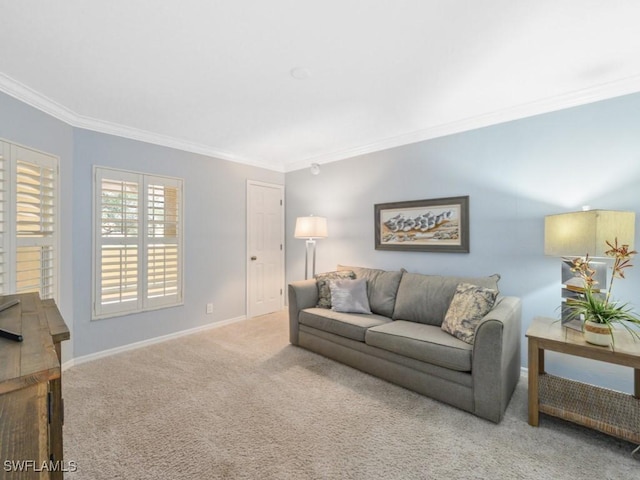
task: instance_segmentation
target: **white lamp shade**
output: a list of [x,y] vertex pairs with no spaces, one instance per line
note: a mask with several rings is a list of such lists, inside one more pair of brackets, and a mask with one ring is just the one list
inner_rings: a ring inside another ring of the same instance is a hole
[[328,236],[327,231],[327,220],[325,217],[310,216],[306,217],[299,217],[296,219],[296,223],[294,235],[295,238],[305,238],[309,239],[320,238],[325,238]]
[[629,245],[629,250],[633,249],[635,233],[635,212],[629,212],[602,210],[589,210],[548,216],[545,217],[545,255],[554,256],[583,256],[587,254],[591,257],[605,257],[604,252],[608,250],[607,241],[613,243],[617,237],[618,245]]

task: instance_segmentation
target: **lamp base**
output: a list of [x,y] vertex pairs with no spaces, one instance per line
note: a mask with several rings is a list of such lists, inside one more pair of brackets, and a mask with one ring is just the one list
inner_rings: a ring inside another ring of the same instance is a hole
[[315,277],[316,252],[315,248],[316,246],[316,241],[313,239],[307,239],[305,247],[306,248],[305,257],[305,280],[309,278],[308,274],[309,270],[309,258],[311,257],[312,261],[311,262],[311,278]]

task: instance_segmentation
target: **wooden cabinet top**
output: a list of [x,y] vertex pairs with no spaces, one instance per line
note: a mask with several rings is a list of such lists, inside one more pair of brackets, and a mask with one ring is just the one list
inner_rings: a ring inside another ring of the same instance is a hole
[[11,392],[37,383],[52,380],[60,377],[61,373],[60,363],[57,356],[54,343],[69,339],[69,331],[56,306],[52,300],[41,301],[37,292],[28,294],[8,295],[1,296],[0,303],[19,298],[20,303],[0,313],[0,327],[23,335],[23,342],[17,342],[0,337],[0,394]]

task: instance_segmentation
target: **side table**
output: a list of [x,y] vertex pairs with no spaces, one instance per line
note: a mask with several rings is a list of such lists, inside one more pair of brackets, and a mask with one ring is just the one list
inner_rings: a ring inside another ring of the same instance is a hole
[[[528,423],[533,426],[538,426],[540,412],[570,421],[640,445],[640,341],[636,341],[625,331],[615,332],[615,348],[591,345],[584,340],[581,332],[561,326],[560,322],[554,319],[536,316],[526,332],[528,340]],[[634,394],[631,395],[548,374],[545,372],[544,357],[545,350],[592,359],[633,368],[634,380]]]

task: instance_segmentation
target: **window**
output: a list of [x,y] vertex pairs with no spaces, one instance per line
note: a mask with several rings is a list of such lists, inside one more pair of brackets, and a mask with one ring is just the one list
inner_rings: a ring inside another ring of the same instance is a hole
[[182,179],[156,176],[132,172],[95,167],[94,254],[94,281],[93,318],[100,318],[137,312],[182,304]]
[[57,222],[58,158],[7,142],[0,142],[0,294],[38,292],[43,299],[55,298],[57,291],[57,255],[58,247]]

